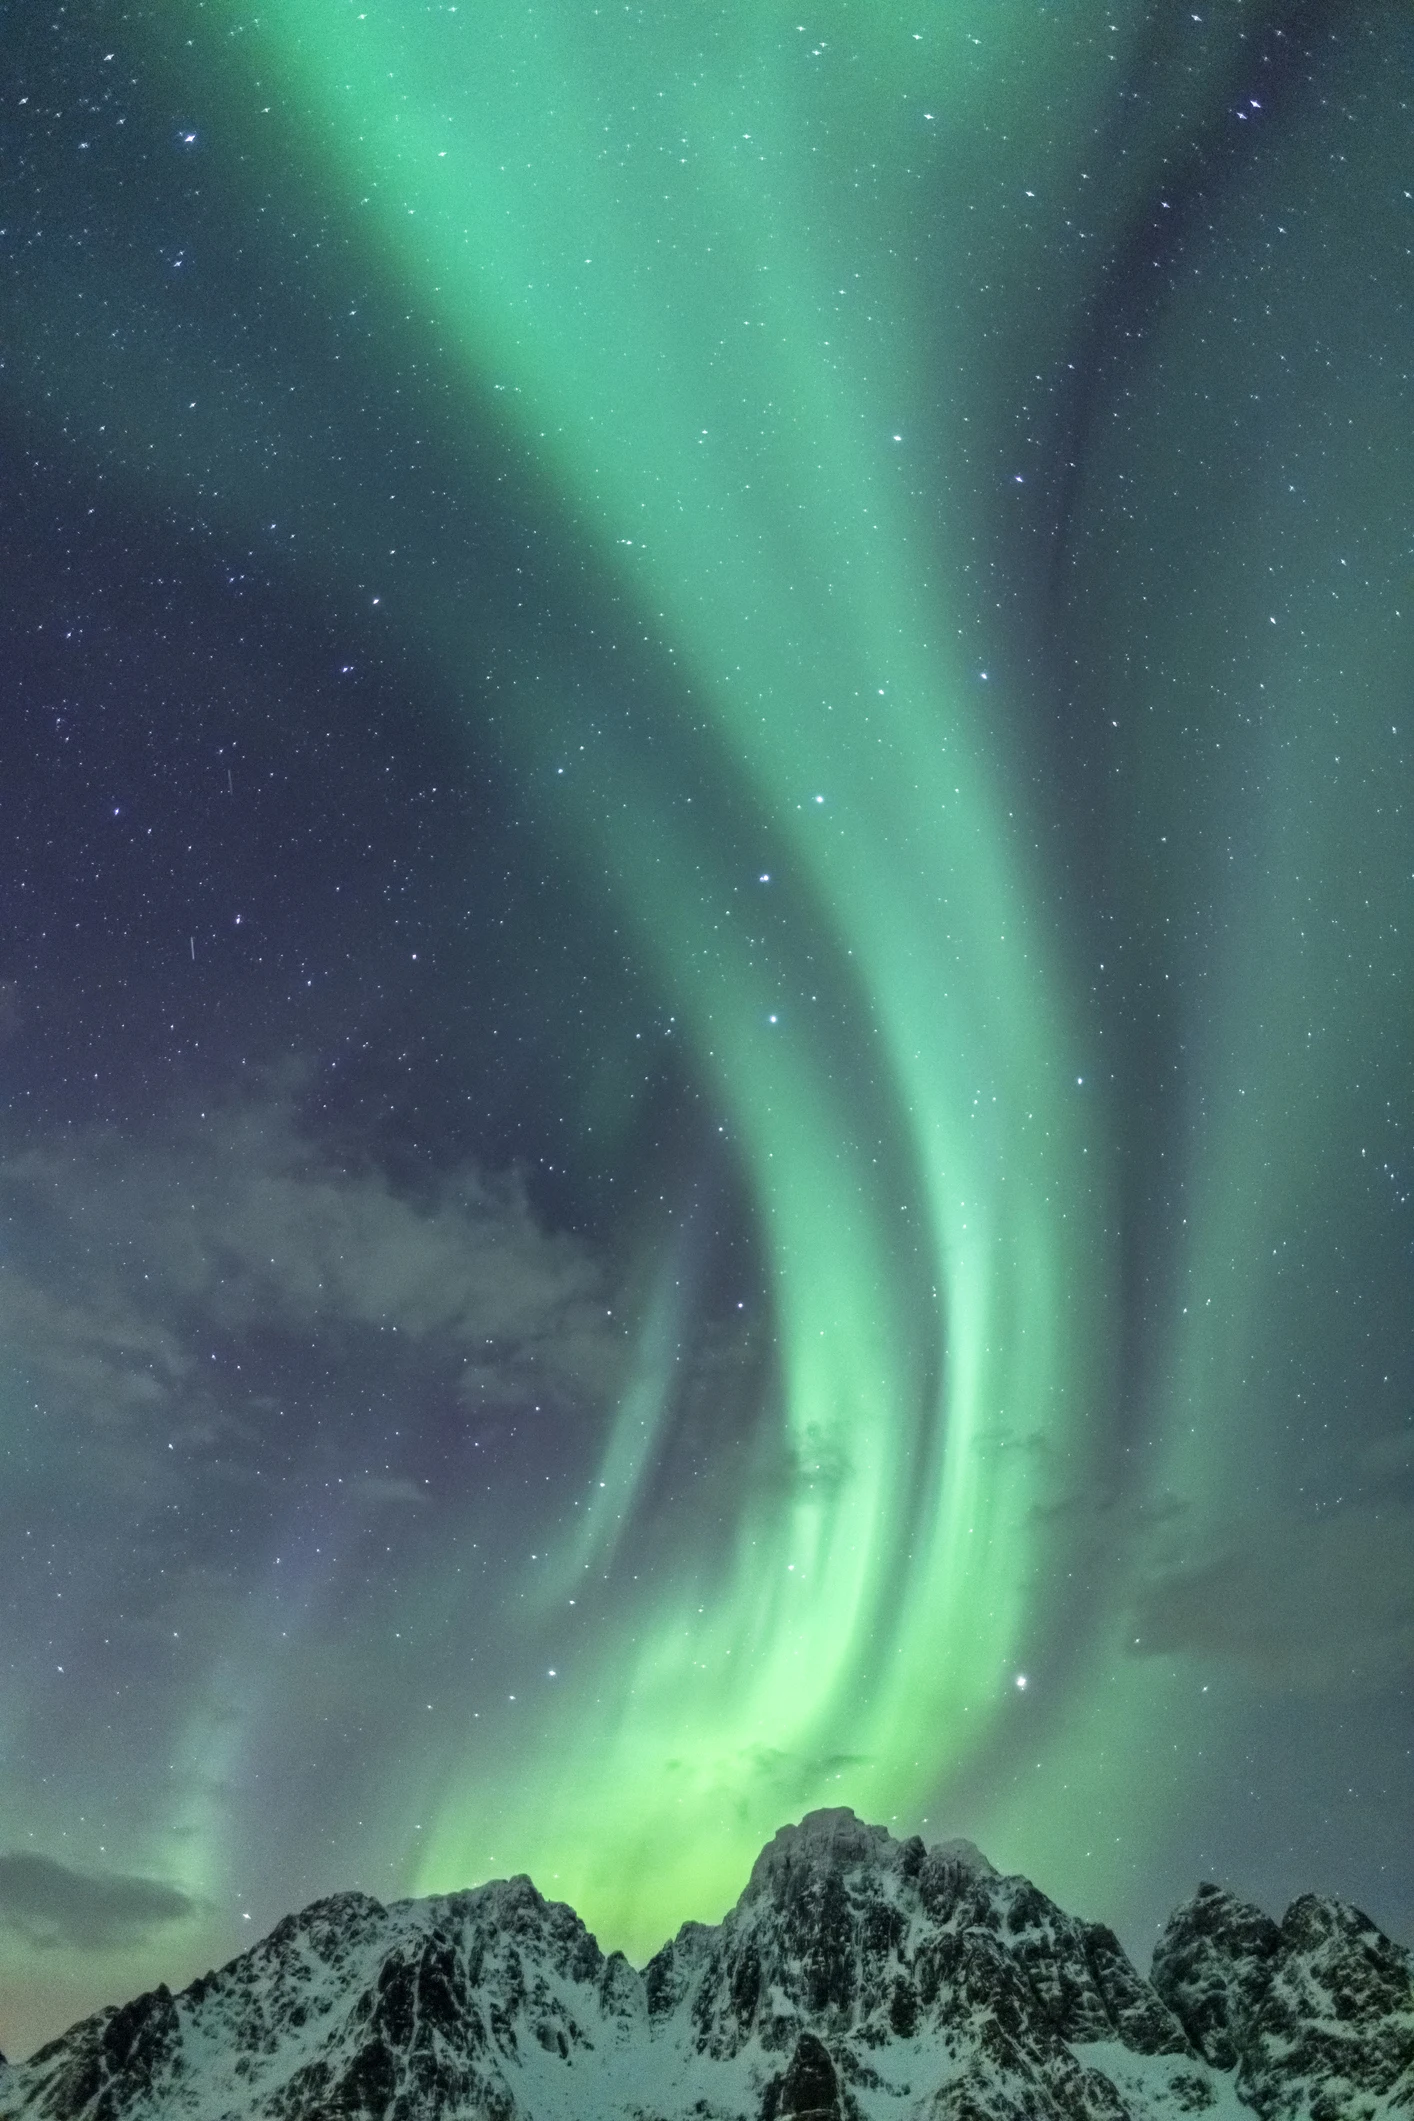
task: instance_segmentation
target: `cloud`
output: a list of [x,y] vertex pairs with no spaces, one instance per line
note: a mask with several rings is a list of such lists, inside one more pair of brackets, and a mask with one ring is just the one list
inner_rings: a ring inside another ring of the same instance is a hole
[[428,1502],[428,1491],[408,1477],[367,1475],[348,1482],[346,1492],[351,1500],[371,1505],[420,1506]]
[[119,1874],[84,1874],[40,1853],[18,1852],[0,1855],[0,1924],[40,1949],[70,1948],[98,1953],[141,1943],[153,1929],[184,1921],[197,1912],[196,1903],[175,1887],[142,1877]]
[[0,1327],[9,1353],[41,1381],[47,1404],[60,1413],[79,1412],[99,1423],[122,1424],[165,1406],[191,1370],[191,1361],[170,1329],[151,1316],[144,1316],[133,1299],[106,1273],[78,1277],[61,1292],[11,1266],[0,1283]]
[[1350,1507],[1323,1518],[1278,1520],[1251,1526],[1238,1543],[1155,1574],[1141,1587],[1133,1630],[1138,1655],[1190,1652],[1235,1662],[1272,1683],[1308,1692],[1367,1689],[1387,1684],[1414,1671],[1414,1511],[1405,1505]]
[[[505,1402],[532,1392],[598,1404],[613,1391],[625,1348],[603,1264],[584,1243],[539,1226],[519,1180],[462,1169],[416,1198],[396,1190],[377,1168],[347,1168],[300,1134],[289,1099],[270,1092],[136,1133],[97,1127],[36,1143],[0,1159],[0,1200],[19,1241],[0,1270],[0,1335],[51,1415],[120,1427],[162,1426],[212,1416],[220,1386],[210,1366],[212,1335],[319,1342],[333,1359],[375,1333],[385,1346],[431,1353],[471,1403]],[[249,1373],[241,1397],[253,1404]]]

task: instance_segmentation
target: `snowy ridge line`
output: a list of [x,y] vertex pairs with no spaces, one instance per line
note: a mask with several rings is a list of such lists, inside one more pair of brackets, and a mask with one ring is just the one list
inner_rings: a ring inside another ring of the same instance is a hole
[[1414,2114],[1414,1991],[1409,1954],[1350,1906],[1307,1894],[1278,1923],[1215,1886],[1205,1886],[1169,1920],[1146,1982],[1108,1928],[1069,1916],[1023,1877],[1002,1877],[970,1843],[901,1840],[838,1809],[781,1829],[757,1860],[743,1895],[719,1926],[688,1924],[640,1971],[601,1949],[572,1908],[545,1900],[525,1876],[388,1907],[359,1892],[336,1895],[287,1918],[251,1950],[174,1996],[164,1987],[83,2021],[24,2063],[0,2068],[0,2121],[601,2121],[1168,2121],[1199,2114],[1216,2121],[1389,2121]]

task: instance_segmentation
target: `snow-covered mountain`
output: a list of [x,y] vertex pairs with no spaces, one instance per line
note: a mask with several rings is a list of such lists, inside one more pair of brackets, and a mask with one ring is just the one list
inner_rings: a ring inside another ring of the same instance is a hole
[[1174,1914],[1156,1950],[1151,1981],[1140,1978],[1109,1929],[1068,1916],[1022,1877],[1001,1877],[969,1843],[902,1842],[838,1809],[782,1829],[758,1859],[742,1899],[717,1928],[688,1923],[641,1972],[600,1948],[571,1908],[544,1900],[526,1877],[387,1907],[360,1893],[340,1894],[288,1918],[253,1949],[174,1997],[165,1987],[84,2021],[23,2064],[0,2069],[2,2121],[455,2121],[984,2121],[1248,2121],[1374,2121],[1414,2114],[1414,1996],[1409,1955],[1352,1908],[1308,1895],[1278,1924],[1211,1885]]

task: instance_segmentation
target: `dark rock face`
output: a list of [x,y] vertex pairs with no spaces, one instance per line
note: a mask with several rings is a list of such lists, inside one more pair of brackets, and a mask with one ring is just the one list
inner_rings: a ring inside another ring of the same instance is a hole
[[[702,2052],[726,2059],[752,2042],[771,2054],[789,2048],[806,2028],[825,2040],[846,2036],[851,2054],[936,2034],[969,2014],[990,2015],[1007,2038],[1043,2073],[1061,2070],[1065,2043],[1118,2042],[1141,2054],[1190,2056],[1182,2026],[1131,1966],[1111,1932],[1071,1919],[1024,1879],[1002,1879],[970,1845],[894,1841],[884,1829],[864,1826],[850,1812],[821,1812],[779,1833],[758,1859],[742,1899],[717,1932],[694,1932],[690,1948],[702,1956],[691,2013]],[[668,1994],[681,1938],[661,1952],[647,1971],[651,1993]]]
[[1358,1910],[1332,1899],[1306,1894],[1292,1904],[1280,1925],[1214,1886],[1206,1885],[1171,1918],[1154,1954],[1153,1986],[1179,2017],[1198,2051],[1219,2069],[1235,2069],[1237,2095],[1267,2121],[1371,2121],[1387,2113],[1414,2112],[1414,1976],[1409,1953],[1386,1937]]
[[1259,1910],[1212,1884],[1203,1884],[1192,1899],[1172,1915],[1154,1951],[1151,1976],[1153,1987],[1179,2018],[1196,2049],[1216,2068],[1229,2071],[1238,2063],[1240,2030],[1248,2024],[1258,1996],[1265,1990],[1280,1943],[1279,1927]]
[[1350,1907],[1308,1896],[1280,1924],[1210,1886],[1174,1915],[1155,1955],[1153,1985],[1139,1977],[1110,1930],[1069,1917],[1024,1879],[1002,1877],[966,1842],[926,1848],[836,1810],[782,1830],[760,1856],[741,1900],[717,1928],[688,1923],[642,1973],[600,1948],[571,1909],[544,1901],[526,1878],[387,1908],[361,1894],[339,1895],[286,1919],[256,1948],[174,1997],[164,1988],[85,2021],[23,2065],[0,2066],[0,2121],[789,2121],[1172,2121],[1194,2114],[1229,2121],[1244,2107],[1268,2121],[1372,2121],[1414,2110],[1414,2021],[1408,1956]]
[[[837,2078],[828,2050],[813,2034],[806,2032],[800,2036],[774,2102],[774,2114],[782,2121],[841,2121]],[[771,2091],[763,2103],[763,2117],[772,2105]]]

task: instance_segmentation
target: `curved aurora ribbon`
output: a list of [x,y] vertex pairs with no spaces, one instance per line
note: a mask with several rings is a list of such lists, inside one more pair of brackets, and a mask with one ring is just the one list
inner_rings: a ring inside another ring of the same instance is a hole
[[[704,718],[699,765],[769,819],[810,928],[762,952],[742,895],[768,890],[626,737],[561,779],[561,812],[634,919],[736,1135],[765,1237],[778,1335],[779,1410],[791,1478],[746,1484],[725,1559],[688,1554],[545,1717],[535,1773],[471,1757],[441,1793],[420,1882],[445,1886],[512,1850],[616,1935],[650,1939],[667,1917],[718,1893],[727,1847],[743,1861],[783,1809],[831,1795],[894,1816],[980,1743],[1036,1619],[1029,1581],[1044,1548],[1033,1506],[1080,1469],[1096,1380],[1097,1190],[1079,1078],[1018,794],[1006,769],[1001,688],[965,654],[967,533],[929,518],[931,474],[958,451],[966,392],[935,401],[940,346],[909,250],[909,184],[940,177],[937,136],[975,123],[955,37],[918,38],[892,8],[851,29],[856,65],[842,76],[824,41],[744,5],[702,24],[603,18],[572,7],[427,13],[306,0],[271,10],[264,27],[281,80],[308,112],[403,284],[432,312],[470,382],[502,394],[537,457],[618,566],[625,597],[673,647]],[[667,1389],[650,1328],[641,1376],[608,1443],[602,1477],[623,1518]],[[575,707],[564,698],[516,718],[512,740],[532,787],[568,752]],[[886,1118],[864,1125],[851,1086],[864,1056],[885,1086]],[[421,617],[454,667],[458,615],[433,603]],[[821,129],[833,131],[827,172],[811,160]],[[898,212],[898,247],[876,234]]]
[[[593,1054],[567,997],[563,1077],[589,1125],[583,1201],[612,1167],[635,1340],[604,1429],[520,1432],[516,1494],[448,1483],[389,1565],[364,1563],[326,1492],[245,1527],[239,1567],[166,1683],[93,1755],[91,1698],[16,1669],[23,1826],[80,1861],[72,1817],[126,1814],[124,1868],[177,1879],[229,1950],[227,1911],[357,1882],[384,1893],[524,1868],[630,1949],[726,1904],[765,1834],[812,1802],[972,1834],[1071,1903],[1142,1930],[1194,1873],[1280,1881],[1291,1847],[1360,1834],[1376,1881],[1408,1772],[1389,1675],[1406,1676],[1411,1274],[1409,1072],[1407,121],[1397,98],[1406,10],[895,5],[831,0],[804,24],[764,8],[273,0],[257,17],[209,0],[87,46],[82,10],[33,33],[60,85],[32,102],[5,358],[6,413],[35,465],[137,547],[182,548],[171,600],[200,588],[207,559],[299,600],[299,645],[196,621],[199,641],[241,644],[253,723],[337,628],[388,696],[412,672],[419,715],[451,709],[468,754],[581,882],[568,940],[611,936],[608,991],[657,989],[698,1115],[690,1173],[642,1126],[617,1168],[602,1145],[652,1071]],[[6,1407],[26,1451],[10,1522],[42,1495],[56,1537],[77,1547],[65,1434],[14,1370]],[[64,1605],[81,1640],[114,1599],[102,1558],[132,1543],[122,1489]],[[713,1188],[751,1319],[723,1323]],[[438,1464],[451,1382],[415,1447]],[[135,729],[163,658],[120,696]],[[110,1992],[174,1976],[155,1956]],[[435,921],[460,922],[442,866]],[[79,154],[99,110],[109,146]]]
[[[1040,1591],[1065,1567],[1061,1499],[1085,1485],[1110,1407],[1103,1139],[1011,734],[1017,662],[985,586],[969,452],[999,384],[978,361],[989,290],[968,245],[976,172],[995,168],[996,86],[982,99],[957,26],[920,37],[896,9],[872,10],[844,53],[741,4],[710,22],[607,20],[574,8],[407,10],[291,0],[260,19],[258,61],[325,160],[351,221],[434,331],[446,382],[499,414],[617,573],[622,601],[680,672],[675,709],[589,708],[564,658],[525,645],[495,733],[533,807],[632,920],[744,1169],[769,1273],[776,1367],[720,1527],[689,1529],[636,1588],[621,1566],[645,1535],[632,1510],[671,1403],[674,1293],[662,1284],[583,1521],[533,1591],[588,1567],[586,1644],[532,1711],[472,1734],[421,1789],[415,1882],[442,1888],[515,1863],[568,1896],[613,1940],[649,1947],[685,1912],[713,1913],[781,1814],[825,1799],[889,1818],[918,1810],[959,1765],[983,1755],[1021,1658],[1044,1648],[1055,1616]],[[245,536],[274,512],[302,524],[302,564],[337,583],[395,582],[402,624],[454,680],[467,669],[470,613],[413,495],[381,506],[287,419],[252,355],[235,395],[181,446],[207,464],[203,513]],[[181,455],[144,442],[202,357],[174,336],[168,362],[129,375],[115,449],[150,478]],[[1010,9],[1017,123],[1038,80],[1084,104],[1094,91],[1066,39]],[[1036,326],[1062,344],[1071,320],[1053,280]],[[615,1548],[615,1594],[593,1608],[593,1568]]]

